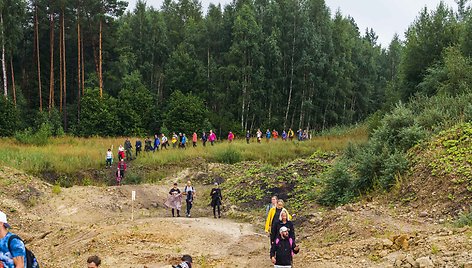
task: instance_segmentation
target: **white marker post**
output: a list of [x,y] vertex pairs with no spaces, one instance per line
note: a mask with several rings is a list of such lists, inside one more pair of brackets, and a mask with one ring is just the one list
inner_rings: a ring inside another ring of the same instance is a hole
[[136,199],[136,191],[133,190],[132,193],[132,215],[131,219],[133,222],[134,218],[134,202]]

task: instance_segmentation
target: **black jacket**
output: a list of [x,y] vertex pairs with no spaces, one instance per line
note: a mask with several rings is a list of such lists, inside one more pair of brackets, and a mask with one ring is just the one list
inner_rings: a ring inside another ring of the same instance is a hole
[[293,258],[292,257],[292,252],[293,250],[296,246],[295,241],[292,241],[292,245],[290,245],[290,243],[289,238],[285,239],[279,239],[278,243],[274,242],[271,247],[270,256],[271,258],[275,256],[276,260],[275,266],[276,265],[292,265]]
[[271,242],[274,242],[276,238],[280,238],[280,231],[279,233],[280,228],[284,226],[288,228],[289,230],[289,237],[293,239],[294,242],[295,240],[295,231],[294,226],[292,221],[290,221],[286,220],[288,221],[284,224],[283,222],[279,221],[274,224],[272,224],[271,237]]
[[215,207],[214,206],[222,205],[221,204],[222,199],[221,189],[219,188],[213,188],[210,193],[211,199],[212,197],[211,206]]

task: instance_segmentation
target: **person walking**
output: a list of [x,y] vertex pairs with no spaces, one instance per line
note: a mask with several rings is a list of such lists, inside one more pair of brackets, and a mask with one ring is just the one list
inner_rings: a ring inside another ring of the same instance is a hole
[[274,129],[273,128],[272,135],[273,140],[275,140],[275,142],[278,138],[278,132]]
[[287,134],[285,130],[284,129],[281,135],[283,141],[286,141],[287,139]]
[[161,142],[157,133],[156,135],[155,133],[154,138],[154,145],[153,150],[154,152],[159,150],[159,145],[160,147]]
[[187,184],[184,189],[184,193],[182,194],[186,195],[186,215],[187,217],[191,217],[191,211],[193,204],[194,199],[196,194],[195,188],[192,186],[191,181],[187,181]]
[[284,207],[281,212],[279,217],[279,221],[275,224],[271,225],[273,226],[271,232],[271,241],[274,242],[277,238],[281,238],[280,237],[278,233],[278,230],[284,226],[288,228],[289,233],[289,237],[294,241],[295,241],[295,231],[294,227],[293,222],[288,219],[288,213],[286,209]]
[[[278,199],[277,202],[277,206],[270,209],[266,219],[265,229],[266,230],[264,231],[270,235],[272,230],[272,226],[277,224],[279,220],[282,209],[284,209],[284,202],[282,199]],[[292,218],[290,214],[288,214],[288,219],[291,220]],[[272,240],[271,243],[273,242]]]
[[205,131],[202,133],[202,139],[203,147],[207,146],[206,145],[206,143],[208,139],[208,137]]
[[192,136],[192,139],[193,147],[197,147],[198,137],[197,138],[197,134],[195,131]]
[[111,168],[113,161],[113,155],[111,149],[109,148],[106,154],[106,168],[110,168],[109,167]]
[[209,140],[211,144],[211,146],[213,146],[215,141],[216,141],[216,135],[211,129],[210,131]]
[[214,185],[215,187],[211,190],[210,195],[212,200],[211,201],[211,205],[213,209],[213,212],[214,218],[217,218],[216,213],[216,208],[218,213],[218,218],[221,218],[221,214],[220,207],[221,206],[223,197],[222,198],[221,190],[217,182],[215,182]]
[[19,237],[12,233],[7,230],[10,229],[10,225],[8,223],[6,214],[0,210],[0,267],[11,268],[25,268],[26,258],[26,250],[25,246],[23,242]]
[[141,153],[142,149],[142,143],[140,139],[138,138],[135,143],[136,153],[135,157],[137,158],[140,153]]
[[180,143],[180,147],[184,149],[186,149],[187,138],[185,134],[186,133],[182,134]]
[[119,166],[118,166],[115,174],[116,176],[116,182],[117,186],[121,186],[122,176],[122,174]]
[[144,142],[144,151],[147,152],[153,151],[153,148],[151,139],[148,137],[147,136]]
[[275,208],[277,205],[278,197],[275,195],[271,197],[271,203],[268,204],[266,208],[266,218],[269,213],[270,209]]
[[171,139],[172,147],[173,148],[175,149],[177,145],[178,137],[174,132]]
[[162,133],[161,138],[161,151],[163,147],[164,149],[165,147],[166,151],[169,144],[168,143],[168,138],[166,137],[164,133]]
[[175,209],[177,213],[177,217],[180,217],[180,212],[182,204],[182,195],[180,190],[177,185],[177,183],[174,183],[173,188],[169,191],[169,195],[167,200],[164,204],[169,208],[171,208],[172,216],[173,217],[175,217]]
[[245,134],[247,144],[251,143],[250,142],[251,134],[249,130],[247,130],[246,135]]
[[124,147],[120,144],[118,148],[118,161],[120,161],[125,158]]
[[259,128],[256,133],[257,141],[257,143],[261,143],[262,136],[262,132]]
[[293,239],[289,237],[289,232],[287,227],[284,226],[279,229],[280,238],[277,238],[275,242],[271,246],[270,252],[270,256],[271,260],[274,265],[274,268],[291,268],[293,264],[293,255],[299,253],[299,248]]
[[234,139],[234,134],[230,131],[228,134],[228,139],[229,143],[233,143],[232,142]]
[[118,163],[118,169],[119,167],[121,177],[121,181],[123,180],[125,176],[125,172],[127,168],[126,161],[125,163],[124,159],[120,159],[122,160]]
[[266,141],[269,142],[271,138],[271,133],[269,129],[267,129],[266,134]]
[[294,131],[290,128],[287,134],[288,134],[288,137],[290,141],[293,141],[294,135]]
[[132,148],[133,148],[131,143],[128,137],[125,141],[124,146],[124,147],[126,154],[126,159],[128,160],[132,160]]

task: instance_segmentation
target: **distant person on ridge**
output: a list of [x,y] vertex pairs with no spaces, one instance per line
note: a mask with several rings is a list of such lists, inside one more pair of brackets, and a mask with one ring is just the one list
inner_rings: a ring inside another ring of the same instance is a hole
[[266,141],[269,142],[271,137],[271,133],[269,129],[267,129],[266,134]]
[[217,218],[216,213],[216,208],[218,212],[218,218],[221,218],[221,214],[220,207],[222,203],[222,197],[221,190],[217,182],[214,183],[214,188],[211,190],[210,195],[212,200],[211,201],[211,205],[213,209],[213,212],[214,218]]
[[159,145],[160,147],[161,142],[157,133],[156,135],[155,133],[154,138],[154,145],[153,150],[154,152],[159,150]]
[[[265,230],[266,233],[271,234],[272,228],[272,226],[277,224],[279,220],[282,209],[284,209],[284,202],[282,199],[278,199],[277,204],[277,206],[270,209],[266,219]],[[288,214],[288,219],[291,220],[292,218],[290,214]]]
[[197,134],[195,131],[192,136],[192,143],[193,147],[197,147],[198,137],[197,138]]
[[291,237],[289,237],[289,231],[287,227],[284,226],[279,229],[280,238],[277,238],[271,246],[270,254],[271,260],[274,265],[274,268],[291,268],[293,263],[293,255],[299,253],[299,248]]
[[174,183],[173,187],[169,192],[169,196],[166,201],[165,204],[168,208],[171,208],[172,216],[173,217],[175,217],[175,209],[177,212],[177,217],[180,217],[180,212],[182,205],[182,195],[180,190],[177,186],[177,183]]
[[202,140],[203,147],[207,146],[206,145],[206,143],[208,139],[208,137],[205,131],[203,131],[201,140]]
[[142,149],[142,143],[140,139],[138,138],[135,143],[136,152],[136,156],[137,158],[140,153],[141,153]]
[[215,140],[216,142],[217,137],[216,139],[216,134],[212,131],[214,130],[210,130],[209,139],[210,142],[213,147]]
[[228,139],[229,143],[233,143],[232,142],[234,139],[234,134],[230,131],[228,135]]
[[186,149],[187,138],[185,134],[186,133],[182,134],[180,143],[180,147]]
[[293,141],[294,135],[294,131],[290,128],[288,132],[288,137],[290,141]]
[[278,132],[274,129],[273,128],[272,135],[273,140],[275,140],[275,142],[278,138]]
[[133,148],[131,143],[128,137],[125,141],[124,148],[126,152],[126,158],[127,160],[131,160],[133,159],[132,156],[132,148]]
[[147,137],[144,142],[145,145],[144,150],[145,152],[149,152],[153,150],[152,142],[150,138],[148,137]]
[[262,136],[262,132],[259,128],[256,133],[257,141],[257,143],[261,143]]
[[191,185],[191,181],[188,181],[187,184],[184,189],[184,193],[182,194],[186,195],[186,211],[187,209],[186,215],[187,217],[191,217],[191,209],[193,205],[193,203],[195,196],[195,192],[196,194],[195,188]]
[[16,240],[14,234],[9,232],[10,225],[8,223],[6,214],[0,211],[0,267],[11,268],[26,268],[26,249],[24,244],[22,240],[18,238]]
[[163,147],[164,149],[165,147],[166,151],[169,144],[168,143],[168,138],[166,137],[164,133],[162,133],[161,138],[161,151]]
[[172,148],[176,148],[178,140],[178,137],[174,132],[171,139],[172,147]]
[[96,268],[100,267],[101,263],[101,259],[97,256],[90,256],[87,260],[87,268]]
[[110,148],[109,148],[106,154],[106,168],[110,167],[111,168],[113,161],[113,154]]
[[284,129],[281,136],[283,141],[286,141],[287,139],[287,134],[285,130]]
[[247,144],[251,143],[250,142],[251,134],[249,130],[247,130],[246,135],[245,134]]
[[121,145],[119,145],[118,150],[118,161],[120,161],[125,158],[124,147]]

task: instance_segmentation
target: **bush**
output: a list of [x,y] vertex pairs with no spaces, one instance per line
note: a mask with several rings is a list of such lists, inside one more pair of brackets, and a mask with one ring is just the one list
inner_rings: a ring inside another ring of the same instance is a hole
[[408,166],[408,161],[404,152],[397,151],[388,156],[383,162],[383,167],[382,167],[378,181],[380,187],[385,190],[389,190],[395,183],[395,176],[403,173],[407,170]]
[[23,131],[16,132],[15,134],[15,138],[19,143],[24,144],[40,146],[43,146],[47,144],[52,134],[51,127],[48,123],[43,123],[38,130],[39,131],[34,132],[31,127]]
[[472,226],[472,207],[471,209],[470,207],[469,212],[460,214],[458,219],[454,222],[454,225],[459,228],[461,228],[465,226]]
[[242,156],[240,152],[232,147],[233,146],[230,146],[223,150],[219,151],[215,154],[215,160],[220,163],[233,164],[242,161]]
[[143,179],[141,175],[137,173],[132,172],[128,172],[124,174],[126,175],[125,176],[123,182],[124,184],[135,185],[141,184],[143,181]]
[[330,206],[340,204],[344,204],[349,202],[353,199],[354,195],[352,189],[352,175],[349,170],[348,165],[341,161],[333,166],[332,170],[326,173],[324,178],[326,183],[325,187],[321,193],[320,197],[318,200],[319,203],[323,205]]

